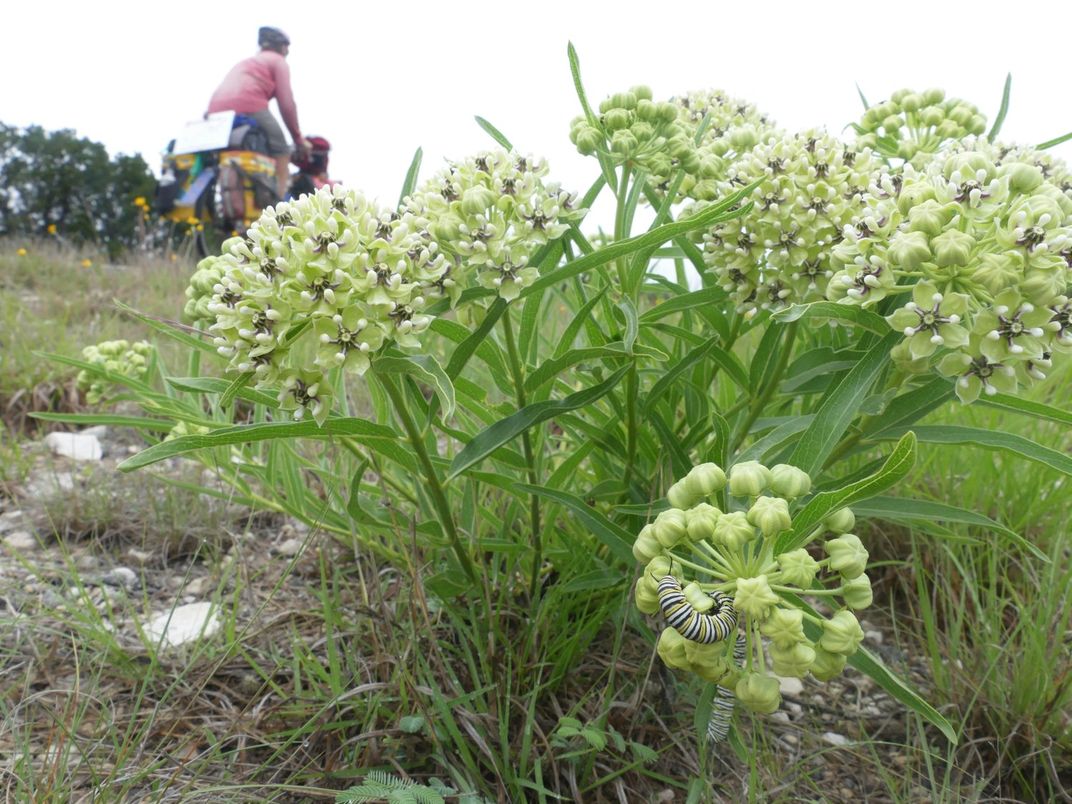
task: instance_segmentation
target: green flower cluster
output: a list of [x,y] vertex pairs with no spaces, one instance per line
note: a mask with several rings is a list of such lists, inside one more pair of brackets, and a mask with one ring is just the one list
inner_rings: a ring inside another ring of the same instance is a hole
[[[82,348],[83,359],[95,367],[113,374],[140,380],[146,376],[154,351],[153,345],[146,341],[137,341],[132,344],[126,340],[102,341],[104,342]],[[78,389],[85,392],[87,403],[93,405],[100,403],[114,383],[99,373],[88,369],[82,369],[77,376],[76,381]]]
[[461,292],[471,283],[470,276],[475,273],[480,286],[495,290],[503,299],[512,300],[539,277],[539,269],[530,262],[537,249],[567,232],[569,221],[580,217],[581,211],[574,208],[574,196],[545,181],[548,171],[545,161],[500,150],[481,153],[448,166],[402,202],[403,213],[413,217],[429,253],[443,256],[445,269],[436,282],[456,302]]
[[[695,170],[687,171],[680,186],[681,195],[699,201],[712,200],[726,193],[725,183],[731,164],[762,142],[768,142],[778,134],[773,123],[752,104],[730,96],[720,90],[690,91],[672,101],[679,107],[678,117],[685,130],[687,142],[694,144],[697,155]],[[668,171],[665,175],[664,183],[669,181]]]
[[[660,611],[658,584],[669,574],[682,584],[682,593],[700,616],[715,604],[709,592],[731,593],[746,645],[743,666],[734,661],[736,635],[712,644],[693,643],[672,627],[665,629],[657,648],[666,665],[688,671],[732,689],[740,701],[753,712],[770,713],[780,705],[778,680],[771,675],[802,677],[809,673],[823,682],[839,674],[864,637],[854,612],[872,603],[871,584],[865,572],[869,553],[852,532],[856,519],[848,508],[834,512],[808,534],[806,545],[819,539],[823,556],[805,546],[775,554],[778,537],[793,527],[790,502],[811,492],[811,479],[803,470],[785,463],[770,468],[751,460],[734,465],[727,476],[715,463],[698,465],[668,490],[669,507],[641,530],[633,546],[633,554],[644,567],[635,589],[636,606],[647,615]],[[838,600],[844,605],[825,619],[790,603],[783,594]],[[726,512],[711,504],[725,493],[729,504]],[[804,623],[811,623],[818,638],[807,637]]]
[[760,181],[749,198],[755,205],[748,214],[717,225],[704,234],[704,260],[743,313],[823,299],[834,270],[829,256],[834,245],[842,238],[842,230],[868,212],[869,199],[885,166],[869,150],[855,151],[822,131],[807,131],[796,135],[772,138],[757,145],[730,166],[723,193]]
[[1028,149],[1011,149],[973,140],[932,159],[921,171],[908,164],[897,182],[887,176],[884,197],[875,196],[873,206],[857,225],[844,228],[844,240],[833,249],[832,260],[839,269],[826,290],[829,298],[852,304],[871,305],[912,285],[910,298],[886,320],[906,337],[892,353],[901,368],[909,372],[926,372],[935,361],[938,372],[957,379],[956,392],[963,402],[972,402],[982,393],[1012,392],[1045,376],[1055,353],[1072,349],[1072,308],[1068,296],[1072,267],[1072,196],[1063,166]]
[[615,94],[601,101],[598,119],[594,125],[586,116],[576,117],[571,123],[569,137],[582,155],[600,154],[614,163],[628,162],[642,167],[657,176],[667,176],[679,165],[691,173],[699,169],[699,161],[686,127],[679,122],[679,107],[674,103],[652,101],[652,90],[645,86],[637,86],[625,92]]
[[423,312],[426,296],[438,293],[449,265],[411,213],[398,214],[375,205],[358,192],[337,185],[267,209],[243,237],[225,241],[223,255],[214,265],[222,271],[207,309],[216,318],[210,328],[219,352],[230,359],[231,370],[253,373],[258,387],[279,386],[280,405],[299,419],[308,413],[321,424],[331,409],[331,389],[323,374],[337,367],[361,374],[369,368],[373,354],[388,342],[405,349],[416,349],[432,318]]
[[932,155],[940,152],[947,143],[983,133],[987,120],[974,105],[960,99],[946,98],[943,90],[934,88],[919,93],[905,88],[893,93],[889,100],[868,108],[854,127],[858,134],[857,148],[869,148],[884,157],[902,159],[919,167]]
[[187,299],[183,311],[183,318],[192,323],[212,324],[216,318],[209,308],[213,303],[215,288],[223,279],[227,258],[213,255],[200,260],[195,271],[191,276],[185,294]]

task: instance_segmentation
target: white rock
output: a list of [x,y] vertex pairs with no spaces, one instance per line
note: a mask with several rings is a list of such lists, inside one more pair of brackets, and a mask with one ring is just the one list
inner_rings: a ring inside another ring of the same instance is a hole
[[788,713],[784,711],[779,710],[769,715],[769,719],[775,721],[785,723],[789,723],[790,719]]
[[782,695],[797,697],[803,692],[803,683],[801,679],[793,677],[779,677],[778,678],[779,687]]
[[848,738],[840,734],[828,731],[823,734],[821,739],[828,744],[835,746],[844,746],[850,742]]
[[302,540],[295,538],[291,538],[286,540],[276,547],[276,551],[282,556],[287,557],[293,557],[299,553],[303,544]]
[[103,457],[103,452],[100,442],[96,436],[79,433],[70,433],[54,432],[49,434],[44,438],[45,443],[54,454],[80,461],[98,461]]
[[145,634],[150,641],[163,647],[175,647],[200,638],[207,638],[213,635],[222,627],[216,608],[212,603],[203,601],[179,606],[153,617],[144,628]]
[[24,516],[21,510],[12,510],[0,514],[0,533],[4,533],[8,531],[16,529],[23,525]]
[[875,644],[883,644],[883,632],[876,630],[866,630],[864,633],[865,639],[869,642]]
[[3,543],[6,549],[23,552],[37,549],[39,545],[35,537],[29,531],[13,531],[3,538]]
[[803,713],[803,708],[800,704],[790,701],[786,703],[786,707],[788,711],[792,713],[794,717],[800,717]]
[[127,552],[127,556],[139,564],[144,564],[151,560],[154,556],[152,552],[140,550],[136,548],[130,548]]
[[98,425],[83,429],[80,433],[82,435],[91,435],[100,439],[106,438],[108,434],[108,427],[104,425]]
[[139,583],[138,576],[131,568],[120,566],[112,569],[102,577],[102,581],[106,584],[119,587],[126,589],[133,589],[137,587]]

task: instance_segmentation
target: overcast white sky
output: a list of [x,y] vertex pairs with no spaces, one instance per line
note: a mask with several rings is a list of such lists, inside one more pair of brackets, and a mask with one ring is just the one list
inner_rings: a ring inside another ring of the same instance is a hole
[[[976,104],[993,119],[1006,72],[1013,72],[1013,95],[1002,138],[1035,144],[1072,131],[1072,67],[1067,48],[1072,4],[901,2],[776,3],[654,2],[436,2],[206,2],[187,0],[181,3],[25,2],[6,4],[0,50],[0,123],[71,128],[117,151],[141,153],[155,170],[160,150],[187,120],[200,117],[213,90],[233,63],[255,51],[258,25],[282,26],[293,40],[289,59],[302,130],[332,141],[332,176],[393,204],[415,147],[424,147],[423,179],[449,157],[459,157],[494,144],[472,121],[476,113],[492,121],[523,151],[549,158],[554,178],[570,189],[585,190],[596,174],[595,163],[576,154],[568,139],[568,122],[579,112],[565,54],[568,39],[579,51],[586,87],[593,102],[636,83],[648,83],[659,97],[715,86],[754,102],[787,129],[824,125],[834,133],[861,113],[855,82],[874,103],[898,88],[939,86]],[[1072,160],[1072,142],[1055,151]]]

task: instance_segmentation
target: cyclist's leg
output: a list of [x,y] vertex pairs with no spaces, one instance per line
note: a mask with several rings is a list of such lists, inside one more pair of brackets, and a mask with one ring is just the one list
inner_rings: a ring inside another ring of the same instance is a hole
[[280,199],[285,197],[289,181],[289,168],[291,148],[286,141],[281,127],[268,108],[251,115],[266,134],[268,139],[269,153],[275,160],[278,195]]

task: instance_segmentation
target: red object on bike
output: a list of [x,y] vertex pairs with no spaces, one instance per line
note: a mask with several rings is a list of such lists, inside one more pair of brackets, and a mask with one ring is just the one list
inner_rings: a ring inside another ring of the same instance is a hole
[[306,139],[313,146],[300,160],[293,160],[295,165],[303,172],[315,175],[326,174],[328,169],[328,156],[330,149],[330,142],[323,137],[313,136]]

